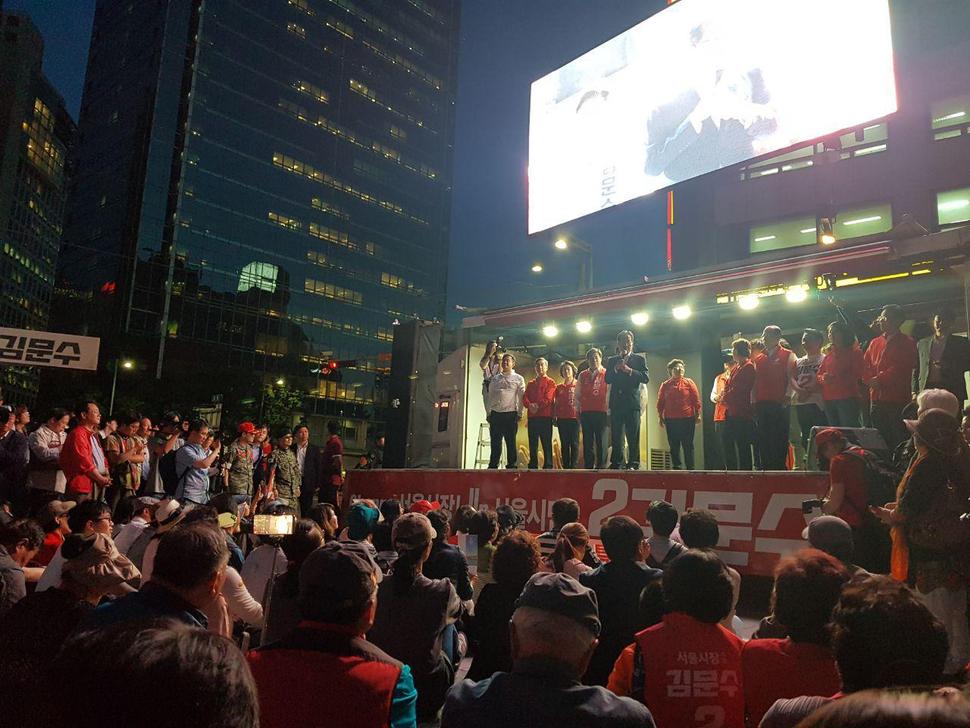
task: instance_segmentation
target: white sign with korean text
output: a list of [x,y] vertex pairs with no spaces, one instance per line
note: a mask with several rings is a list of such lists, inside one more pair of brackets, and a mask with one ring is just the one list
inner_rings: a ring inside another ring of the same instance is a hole
[[60,333],[0,327],[0,365],[40,366],[84,370],[97,370],[100,338],[89,337]]

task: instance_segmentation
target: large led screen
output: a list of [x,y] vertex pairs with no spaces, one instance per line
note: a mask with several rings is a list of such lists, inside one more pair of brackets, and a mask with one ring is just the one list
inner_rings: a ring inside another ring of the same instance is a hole
[[888,0],[682,0],[534,83],[531,94],[529,182],[529,233],[536,232],[697,176],[891,114],[897,108]]

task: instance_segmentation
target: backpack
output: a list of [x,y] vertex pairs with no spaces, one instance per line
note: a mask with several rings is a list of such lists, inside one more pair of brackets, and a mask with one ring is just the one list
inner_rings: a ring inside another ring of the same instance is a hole
[[[867,491],[867,505],[883,507],[887,503],[896,501],[896,489],[901,476],[894,467],[880,458],[874,453],[858,446],[849,446],[844,452],[862,460],[864,466]],[[852,506],[859,510],[857,504],[852,502]],[[864,512],[868,514],[868,508]]]
[[179,486],[190,468],[180,477],[177,472],[176,463],[176,454],[177,450],[173,449],[160,458],[158,464],[158,470],[159,474],[165,494],[170,498],[174,497]]

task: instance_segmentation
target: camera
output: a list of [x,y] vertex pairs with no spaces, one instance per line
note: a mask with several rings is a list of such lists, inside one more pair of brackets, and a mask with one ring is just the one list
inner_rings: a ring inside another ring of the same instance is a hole
[[243,521],[239,532],[262,536],[286,536],[292,534],[295,526],[295,515],[272,515],[261,514],[253,516],[252,521]]
[[504,353],[508,350],[503,346],[504,340],[504,336],[498,336],[490,343],[495,345],[495,353]]

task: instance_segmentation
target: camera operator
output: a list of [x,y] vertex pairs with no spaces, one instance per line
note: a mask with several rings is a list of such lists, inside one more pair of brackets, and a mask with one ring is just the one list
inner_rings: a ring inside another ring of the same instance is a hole
[[479,366],[483,374],[483,379],[482,394],[486,409],[488,413],[488,391],[491,380],[501,372],[501,355],[505,353],[505,349],[502,345],[503,336],[487,342],[485,353],[479,362]]

